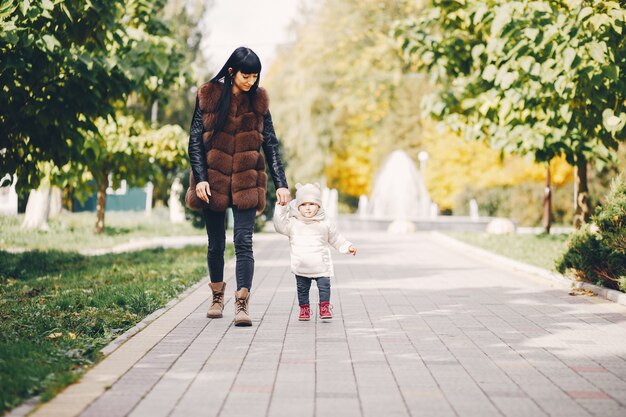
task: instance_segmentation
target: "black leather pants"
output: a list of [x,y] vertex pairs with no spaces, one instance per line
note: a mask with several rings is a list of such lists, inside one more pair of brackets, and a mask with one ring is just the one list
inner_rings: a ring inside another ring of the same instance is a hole
[[[232,210],[234,219],[234,242],[236,257],[236,272],[237,290],[244,288],[252,289],[251,288],[254,271],[254,261],[252,243],[252,239],[256,214],[256,208],[240,210],[233,206]],[[211,282],[222,282],[224,278],[224,253],[226,240],[225,235],[226,224],[225,223],[225,212],[215,212],[207,209],[203,209],[208,241],[207,263]]]

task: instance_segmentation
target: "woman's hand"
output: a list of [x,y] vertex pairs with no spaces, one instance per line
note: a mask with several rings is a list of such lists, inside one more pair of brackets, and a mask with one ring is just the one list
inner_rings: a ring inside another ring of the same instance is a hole
[[211,196],[210,187],[208,182],[204,181],[203,182],[199,182],[196,186],[196,195],[202,200],[208,204],[209,202],[209,196]]
[[283,187],[284,188],[278,188],[276,191],[277,203],[282,206],[286,205],[292,198],[290,193],[288,189]]
[[352,246],[351,246],[348,248],[348,252],[353,256],[355,256],[357,252],[357,251],[356,247]]

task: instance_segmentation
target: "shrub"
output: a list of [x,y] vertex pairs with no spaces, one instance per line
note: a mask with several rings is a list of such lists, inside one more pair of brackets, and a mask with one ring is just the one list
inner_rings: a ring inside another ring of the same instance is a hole
[[568,249],[557,262],[557,270],[562,273],[568,272],[577,278],[583,280],[626,292],[626,179],[623,175],[616,178],[613,183],[609,194],[604,205],[597,208],[590,225],[586,225],[580,230],[573,234],[568,243]]

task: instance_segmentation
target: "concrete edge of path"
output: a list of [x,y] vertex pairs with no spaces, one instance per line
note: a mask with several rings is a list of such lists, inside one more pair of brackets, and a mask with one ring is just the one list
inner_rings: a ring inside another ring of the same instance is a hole
[[207,240],[206,235],[188,235],[186,236],[159,236],[147,238],[135,238],[123,243],[118,244],[108,248],[102,248],[79,250],[80,254],[88,256],[130,252],[161,247],[166,248],[181,248],[188,245],[206,245]]
[[188,288],[173,299],[168,302],[165,306],[151,313],[135,325],[114,339],[110,343],[100,350],[104,358],[121,346],[125,342],[144,328],[164,314],[193,292],[206,285],[207,285],[210,280],[208,276],[205,276],[198,282]]
[[[160,236],[149,238],[134,239],[128,242],[113,246],[114,247],[82,251],[81,254],[87,256],[95,256],[113,253],[129,252],[160,247],[167,248],[177,248],[189,245],[206,245],[206,235],[198,236]],[[131,338],[170,310],[184,299],[202,287],[209,282],[210,277],[206,276],[171,300],[163,307],[155,311],[113,340],[100,351],[103,355],[100,363]],[[23,417],[29,415],[46,404],[40,402],[40,397],[36,396],[26,400],[8,413],[4,417]],[[67,389],[80,383],[87,374],[97,366],[97,364],[89,370],[75,383],[67,387],[49,402],[62,395]],[[3,250],[13,253],[21,253],[31,249],[22,248],[8,248]],[[255,233],[254,240],[263,240],[271,234],[261,233]],[[225,268],[234,267],[235,257],[226,263]]]
[[[169,310],[192,292],[206,284],[209,280],[208,276],[203,278],[198,282],[188,288],[173,299],[168,302],[165,306],[155,311],[147,316],[135,325],[120,335],[99,351],[103,354],[102,360],[118,348],[129,339]],[[36,396],[25,401],[20,405],[9,412],[5,417],[22,417],[26,416],[39,406],[44,405],[40,401],[40,396]],[[81,378],[75,383],[80,383]]]
[[[205,235],[186,235],[182,236],[161,236],[132,238],[125,242],[120,243],[107,247],[70,250],[62,250],[65,252],[76,252],[84,256],[95,256],[138,251],[147,249],[164,248],[180,248],[189,245],[206,245],[207,239]],[[19,247],[5,247],[0,249],[13,254],[17,254],[43,249]]]
[[459,249],[473,253],[498,264],[507,267],[532,274],[551,281],[554,284],[566,288],[578,288],[587,290],[592,292],[598,296],[618,304],[626,306],[626,294],[618,291],[602,287],[585,282],[574,281],[561,274],[554,272],[506,257],[461,241],[437,231],[431,231],[431,235],[443,243],[454,246]]
[[[105,356],[95,365],[91,368],[75,383],[68,386],[51,400],[45,403],[30,403],[24,407],[18,407],[6,417],[21,417],[27,415],[33,417],[73,417],[78,415],[82,412],[120,378],[142,357],[185,318],[207,299],[208,293],[204,287],[209,281],[209,276],[205,277],[184,291],[161,308],[147,316],[141,321],[108,344],[101,351]],[[224,267],[234,269],[235,259],[231,258]],[[19,414],[12,414],[19,411]]]
[[[76,252],[85,256],[95,256],[138,251],[142,250],[160,248],[181,248],[189,245],[196,246],[207,245],[207,239],[206,235],[185,235],[183,236],[160,236],[141,238],[132,238],[126,242],[120,243],[110,247],[85,249],[76,250],[76,251],[69,250],[65,252]],[[0,248],[0,250],[15,254],[38,250],[35,248],[10,247]],[[254,240],[262,240],[274,233],[259,232],[254,233]],[[232,229],[227,230],[227,237],[232,239]]]

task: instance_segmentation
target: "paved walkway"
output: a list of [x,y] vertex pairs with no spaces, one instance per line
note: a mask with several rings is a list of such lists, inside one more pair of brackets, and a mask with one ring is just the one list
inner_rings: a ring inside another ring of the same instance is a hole
[[33,414],[38,417],[75,416],[87,417],[270,416],[374,416],[477,416],[568,416],[626,416],[626,307],[595,297],[569,297],[567,288],[524,272],[517,272],[446,245],[426,232],[404,237],[375,233],[346,233],[360,250],[356,258],[334,254],[336,273],[332,296],[335,318],[329,322],[298,322],[295,282],[289,271],[288,243],[283,237],[272,235],[256,238],[256,273],[251,300],[252,328],[236,328],[231,325],[233,313],[233,264],[228,265],[226,318],[207,320],[208,288],[202,285],[111,354],[77,383]]

